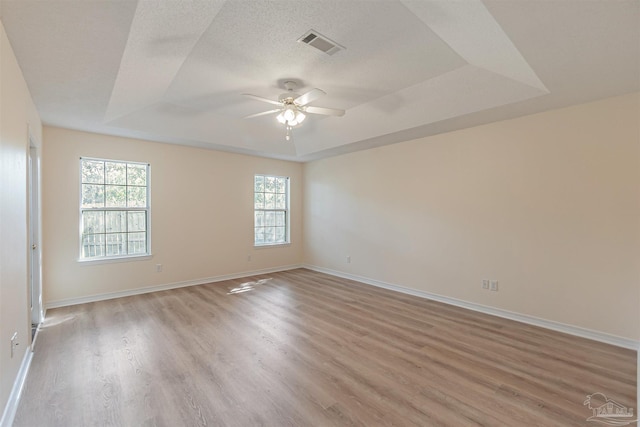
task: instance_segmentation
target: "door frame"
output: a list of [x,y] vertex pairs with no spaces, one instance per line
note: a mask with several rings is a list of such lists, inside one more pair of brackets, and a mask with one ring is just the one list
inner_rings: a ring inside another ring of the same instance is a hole
[[28,177],[28,206],[29,246],[28,250],[29,286],[29,295],[30,321],[32,325],[39,325],[44,319],[44,309],[42,301],[42,265],[41,232],[42,228],[41,205],[41,149],[29,127]]

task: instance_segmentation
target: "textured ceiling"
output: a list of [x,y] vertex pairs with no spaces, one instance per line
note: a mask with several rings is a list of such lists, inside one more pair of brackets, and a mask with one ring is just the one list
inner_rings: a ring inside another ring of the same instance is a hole
[[[634,91],[640,90],[640,0],[625,1],[515,0],[463,0],[459,1],[397,0],[359,1],[339,0],[292,1],[244,0],[101,1],[89,0],[1,0],[2,20],[44,123],[75,129],[303,161],[428,135]],[[294,143],[284,141],[285,130],[272,115],[249,119],[242,118],[275,107],[240,95],[247,92],[275,100],[284,90],[282,83],[289,78],[299,82],[299,94],[318,86],[328,94],[311,105],[347,110],[343,118],[312,115],[293,131]],[[312,28],[346,48],[330,56],[296,41]]]

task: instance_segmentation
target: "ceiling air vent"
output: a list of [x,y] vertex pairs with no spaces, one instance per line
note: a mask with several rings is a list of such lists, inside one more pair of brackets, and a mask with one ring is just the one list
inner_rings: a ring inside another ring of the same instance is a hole
[[332,55],[340,50],[346,49],[344,47],[332,41],[326,37],[314,30],[310,30],[297,40],[301,42],[311,46],[329,55]]

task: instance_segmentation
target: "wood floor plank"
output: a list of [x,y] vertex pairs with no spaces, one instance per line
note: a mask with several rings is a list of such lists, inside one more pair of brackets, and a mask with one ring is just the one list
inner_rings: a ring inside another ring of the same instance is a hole
[[630,408],[636,400],[636,352],[302,269],[296,270],[49,310],[36,342],[35,354],[16,417],[15,426],[468,426],[585,426],[591,413],[582,403],[588,394],[600,392]]

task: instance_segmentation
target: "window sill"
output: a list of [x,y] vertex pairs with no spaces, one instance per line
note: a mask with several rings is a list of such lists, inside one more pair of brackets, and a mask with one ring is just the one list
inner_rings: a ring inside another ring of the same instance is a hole
[[118,257],[98,258],[94,259],[90,258],[86,259],[79,258],[77,261],[82,264],[94,265],[95,264],[104,264],[113,263],[128,262],[150,260],[154,256],[151,254],[147,254],[145,255],[124,256]]
[[260,249],[273,248],[290,246],[292,244],[289,242],[285,243],[283,243],[267,244],[255,245],[254,243],[254,249]]

